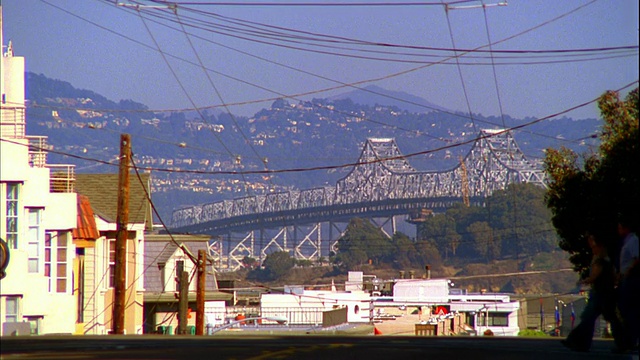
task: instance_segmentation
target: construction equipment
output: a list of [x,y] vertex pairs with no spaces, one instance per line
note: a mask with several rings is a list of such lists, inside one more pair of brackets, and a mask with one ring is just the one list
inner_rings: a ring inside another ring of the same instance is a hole
[[469,185],[466,166],[464,162],[464,160],[462,156],[459,157],[460,162],[461,180],[462,181],[461,186],[462,195],[464,204],[468,207],[470,206],[469,189]]

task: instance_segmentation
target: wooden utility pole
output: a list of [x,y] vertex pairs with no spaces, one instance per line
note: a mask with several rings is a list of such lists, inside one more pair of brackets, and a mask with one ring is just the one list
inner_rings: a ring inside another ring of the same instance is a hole
[[129,201],[130,186],[129,179],[129,167],[131,155],[131,143],[129,134],[122,134],[120,142],[120,158],[117,209],[116,226],[116,234],[114,288],[114,300],[112,320],[112,334],[124,334],[124,329],[126,290],[126,249],[128,233]]
[[178,275],[180,276],[179,287],[178,319],[178,335],[185,335],[187,332],[187,325],[188,321],[187,316],[188,312],[188,308],[189,274],[187,271],[183,271]]
[[196,335],[204,335],[205,325],[205,305],[206,273],[206,268],[207,258],[205,250],[198,250],[198,271],[196,305]]

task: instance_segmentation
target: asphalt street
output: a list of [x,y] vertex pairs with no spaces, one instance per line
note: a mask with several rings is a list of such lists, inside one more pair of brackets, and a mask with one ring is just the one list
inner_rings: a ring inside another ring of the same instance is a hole
[[464,337],[424,337],[360,336],[240,336],[176,336],[146,335],[142,336],[68,336],[4,337],[0,339],[0,359],[20,359],[188,359],[192,360],[209,359],[385,359],[395,360],[404,359],[486,359],[499,360],[503,359],[560,360],[583,359],[638,359],[638,354],[615,354],[611,352],[612,341],[596,340],[590,353],[574,352],[563,347],[557,338],[542,338]]

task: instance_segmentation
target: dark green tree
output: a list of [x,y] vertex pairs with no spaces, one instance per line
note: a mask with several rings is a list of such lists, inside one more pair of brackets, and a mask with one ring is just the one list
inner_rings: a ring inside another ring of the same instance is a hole
[[440,254],[444,253],[445,259],[447,259],[450,252],[455,256],[457,249],[461,242],[461,236],[456,230],[456,219],[448,214],[438,214],[427,219],[420,227],[420,238],[435,244]]
[[392,236],[392,242],[394,247],[393,251],[386,255],[384,261],[392,264],[393,268],[402,269],[409,268],[416,263],[420,263],[419,259],[420,257],[414,245],[414,244],[408,236],[399,232]]
[[250,256],[246,255],[241,261],[242,265],[246,268],[248,269],[252,269],[256,267],[258,265],[258,261],[254,258]]
[[473,246],[477,253],[486,259],[487,261],[495,259],[500,256],[500,242],[495,237],[491,228],[488,223],[483,221],[484,222],[473,222],[467,229],[473,240]]
[[560,247],[572,255],[570,259],[577,271],[583,272],[588,268],[590,256],[583,233],[589,230],[607,235],[611,253],[616,254],[615,223],[619,215],[639,220],[638,208],[640,201],[640,166],[640,139],[638,127],[638,87],[629,93],[625,100],[621,100],[618,93],[609,91],[602,95],[598,103],[604,123],[600,137],[601,143],[597,153],[583,155],[581,159],[577,154],[567,148],[547,149],[545,160],[545,169],[550,180],[546,201],[553,214],[552,220],[560,239]]
[[276,280],[280,278],[292,269],[295,265],[295,259],[289,255],[289,253],[285,251],[279,251],[267,255],[263,263],[265,275],[265,278],[269,280]]
[[370,221],[358,218],[353,218],[347,226],[344,236],[339,239],[338,246],[339,252],[336,257],[336,262],[341,264],[346,268],[351,269],[364,264],[371,260],[371,262],[377,265],[384,261],[393,250],[394,248],[392,241],[387,238],[385,234],[371,223]]
[[422,240],[416,242],[414,246],[417,252],[418,258],[411,263],[415,267],[421,268],[426,265],[430,265],[434,269],[442,267],[443,264],[441,256],[435,244],[431,242]]
[[546,208],[544,200],[546,191],[543,187],[527,184],[511,184],[504,190],[497,191],[488,199],[487,216],[489,225],[493,230],[494,240],[499,242],[502,249],[502,255],[509,256],[516,256],[526,254],[534,254],[551,251],[557,247],[557,238],[552,230],[550,222],[551,216],[550,210]]

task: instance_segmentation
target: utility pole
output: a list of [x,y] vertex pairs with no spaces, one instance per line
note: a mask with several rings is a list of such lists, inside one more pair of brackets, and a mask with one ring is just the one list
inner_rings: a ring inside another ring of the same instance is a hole
[[128,234],[129,200],[130,187],[129,180],[129,167],[131,155],[131,143],[129,134],[122,134],[120,142],[120,158],[117,209],[116,228],[115,270],[114,299],[112,322],[112,334],[124,334],[124,318],[126,294],[126,246]]
[[205,250],[198,250],[198,271],[196,305],[196,335],[204,335],[205,323],[205,309],[206,267],[207,258]]
[[179,292],[178,315],[178,335],[185,335],[187,332],[187,324],[188,302],[189,280],[188,281],[189,273],[186,271],[181,271],[179,275]]

